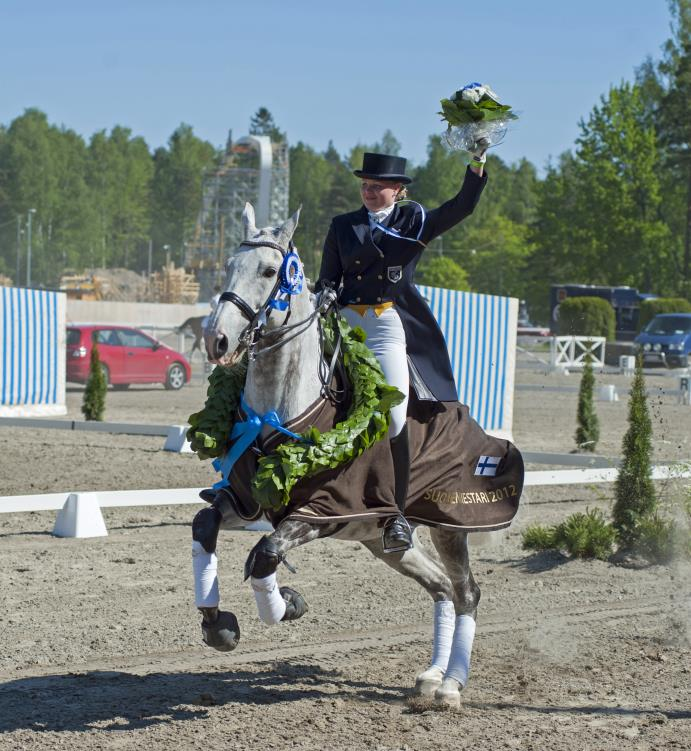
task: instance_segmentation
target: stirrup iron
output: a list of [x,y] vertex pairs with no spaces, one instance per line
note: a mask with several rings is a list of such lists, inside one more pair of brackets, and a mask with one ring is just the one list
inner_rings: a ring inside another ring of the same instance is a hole
[[[407,519],[401,514],[387,520],[382,530],[382,549],[385,554],[399,552],[404,552],[413,548],[413,542],[412,537],[413,531]],[[387,534],[394,525],[400,528],[400,536],[405,535],[407,539],[394,540],[387,544]]]

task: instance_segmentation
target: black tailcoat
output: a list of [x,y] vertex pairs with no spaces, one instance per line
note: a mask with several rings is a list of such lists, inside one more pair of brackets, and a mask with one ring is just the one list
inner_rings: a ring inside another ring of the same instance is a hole
[[[487,181],[487,174],[480,177],[468,169],[461,189],[456,196],[439,207],[427,212],[419,244],[394,237],[376,229],[371,233],[367,208],[363,206],[357,211],[337,216],[332,221],[325,243],[317,290],[327,281],[338,291],[340,305],[357,304],[375,305],[389,301],[394,302],[404,327],[412,383],[419,398],[443,401],[457,401],[457,391],[444,337],[430,309],[413,284],[414,271],[426,244],[450,229],[472,213]],[[422,218],[419,208],[409,203],[397,204],[385,223],[388,228],[397,231],[401,236],[414,239],[419,231]]]

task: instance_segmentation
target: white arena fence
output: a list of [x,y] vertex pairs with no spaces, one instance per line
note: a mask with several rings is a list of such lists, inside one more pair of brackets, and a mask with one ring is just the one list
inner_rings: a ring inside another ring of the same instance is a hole
[[459,401],[467,405],[473,418],[490,434],[512,439],[512,429],[518,307],[518,299],[512,298],[458,291],[419,285],[418,290],[428,303],[445,337],[458,392]]
[[606,337],[566,336],[555,336],[550,339],[550,363],[552,368],[583,368],[589,358],[594,369],[604,368],[605,362]]
[[[173,489],[79,492],[0,497],[0,513],[22,513],[42,511],[59,511],[53,533],[61,537],[94,537],[107,535],[107,531],[101,512],[101,508],[176,505],[199,505],[203,503],[198,497],[201,487]],[[574,485],[609,483],[617,480],[618,470],[609,466],[587,469],[565,469],[550,471],[527,471],[525,477],[525,486]],[[670,466],[656,466],[652,468],[652,480],[691,479],[691,463],[686,462]],[[249,531],[266,531],[272,528],[264,519],[244,526]]]
[[[174,505],[187,504],[203,504],[198,494],[203,488],[177,488],[116,491],[87,491],[99,497],[99,505],[103,508]],[[619,470],[614,467],[598,467],[586,469],[564,469],[544,471],[526,471],[525,476],[525,487],[534,487],[552,485],[581,485],[616,482]],[[57,510],[62,508],[69,495],[83,491],[70,491],[68,492],[0,497],[0,513],[16,513]],[[651,478],[657,481],[675,479],[691,479],[691,462],[682,462],[674,465],[657,465],[652,467]]]
[[65,322],[66,300],[64,293],[13,287],[0,287],[0,416],[17,416],[66,415],[65,396]]

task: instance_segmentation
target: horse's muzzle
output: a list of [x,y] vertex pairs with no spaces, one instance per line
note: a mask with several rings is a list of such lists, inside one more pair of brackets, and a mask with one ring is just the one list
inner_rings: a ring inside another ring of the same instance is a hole
[[220,362],[228,352],[228,339],[226,335],[218,331],[215,336],[205,336],[205,341],[208,358],[211,362],[220,363]]
[[208,358],[209,361],[217,365],[228,367],[234,367],[242,358],[247,347],[241,344],[234,350],[229,352],[228,339],[225,334],[218,332],[213,336],[206,336],[205,341]]

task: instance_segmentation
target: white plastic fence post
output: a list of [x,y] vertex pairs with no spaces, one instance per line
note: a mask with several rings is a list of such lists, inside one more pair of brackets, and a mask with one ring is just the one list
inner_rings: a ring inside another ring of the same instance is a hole
[[81,538],[107,536],[108,532],[102,515],[97,493],[70,493],[63,507],[58,513],[53,531],[54,536]]
[[164,446],[164,451],[173,451],[181,453],[190,453],[192,452],[189,441],[187,440],[186,435],[189,426],[185,425],[173,425],[168,428],[166,440]]

